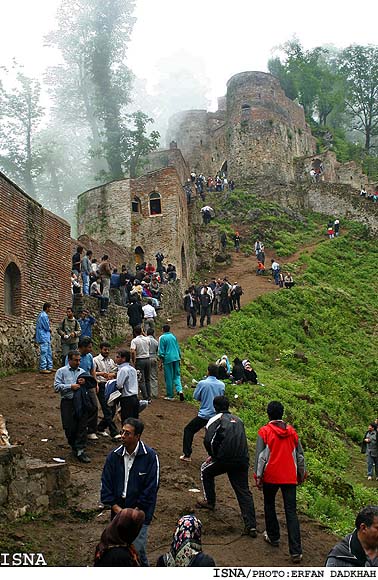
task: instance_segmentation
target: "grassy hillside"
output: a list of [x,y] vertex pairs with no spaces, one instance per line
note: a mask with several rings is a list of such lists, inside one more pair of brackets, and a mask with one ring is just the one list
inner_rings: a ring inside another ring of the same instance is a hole
[[[327,524],[336,532],[340,534],[352,529],[355,513],[364,505],[377,502],[376,486],[365,487],[366,467],[358,445],[369,423],[377,416],[378,366],[376,354],[376,332],[378,321],[378,279],[376,271],[378,260],[378,240],[368,238],[363,226],[348,223],[348,233],[337,239],[324,241],[312,254],[303,253],[291,270],[297,273],[297,285],[292,289],[267,294],[261,298],[189,340],[183,351],[183,376],[188,380],[205,374],[207,364],[226,352],[231,360],[236,356],[250,358],[263,386],[227,386],[227,393],[246,426],[248,436],[253,446],[258,428],[267,421],[265,410],[267,403],[274,399],[281,400],[285,406],[285,417],[298,431],[305,450],[309,474],[306,484],[299,489],[300,508],[311,516]],[[303,329],[303,319],[309,322],[309,335]]]
[[257,238],[264,240],[266,247],[274,248],[278,257],[286,257],[295,252],[298,247],[319,237],[320,232],[325,233],[326,229],[327,218],[314,213],[302,214],[289,208],[284,208],[271,201],[262,199],[251,193],[241,190],[235,190],[231,192],[212,193],[206,197],[206,202],[215,209],[215,218],[208,227],[216,228],[227,233],[230,247],[232,243],[232,237],[237,229],[241,233],[242,247],[243,252],[252,254],[254,243]]

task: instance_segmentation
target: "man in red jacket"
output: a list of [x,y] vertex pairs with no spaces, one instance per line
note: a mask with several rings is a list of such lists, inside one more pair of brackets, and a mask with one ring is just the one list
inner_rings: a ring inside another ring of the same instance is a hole
[[257,487],[264,492],[264,506],[266,529],[263,535],[265,540],[272,546],[279,547],[280,529],[275,507],[275,499],[278,489],[281,488],[283,499],[288,532],[289,550],[293,563],[299,563],[302,559],[302,551],[299,522],[296,511],[296,486],[304,481],[306,473],[303,450],[297,434],[294,428],[282,420],[284,408],[281,402],[273,401],[268,404],[267,411],[269,422],[258,431],[256,450],[254,475]]

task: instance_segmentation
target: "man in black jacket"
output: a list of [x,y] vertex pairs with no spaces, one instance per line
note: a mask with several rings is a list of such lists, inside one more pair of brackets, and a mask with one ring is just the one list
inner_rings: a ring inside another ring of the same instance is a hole
[[328,555],[325,565],[327,567],[378,567],[378,506],[367,506],[358,513],[355,523],[355,530],[334,546]]
[[197,502],[196,508],[214,510],[216,501],[215,484],[214,478],[226,472],[236,495],[245,525],[244,533],[252,537],[257,537],[255,509],[252,494],[249,488],[248,478],[249,460],[249,451],[243,422],[238,417],[231,414],[229,410],[229,399],[224,396],[216,396],[213,402],[214,408],[217,414],[207,422],[204,444],[209,454],[208,459],[201,465],[201,476],[204,492],[205,500]]
[[140,326],[143,321],[144,314],[141,303],[134,295],[131,299],[131,302],[127,309],[127,313],[129,318],[129,323],[134,331],[135,326]]

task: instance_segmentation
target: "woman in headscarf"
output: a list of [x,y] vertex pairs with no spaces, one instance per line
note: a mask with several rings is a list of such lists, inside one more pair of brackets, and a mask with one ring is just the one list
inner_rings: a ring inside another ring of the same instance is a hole
[[190,566],[197,567],[214,567],[216,565],[212,557],[202,552],[201,535],[202,524],[200,520],[191,514],[182,517],[178,520],[176,530],[173,536],[171,547],[169,552],[160,556],[157,562],[157,566],[162,567],[186,567]]
[[103,532],[99,543],[96,548],[94,563],[94,567],[137,567],[141,566],[138,554],[132,544],[138,535],[141,529],[145,519],[145,513],[141,510],[127,508],[121,510],[113,519]]

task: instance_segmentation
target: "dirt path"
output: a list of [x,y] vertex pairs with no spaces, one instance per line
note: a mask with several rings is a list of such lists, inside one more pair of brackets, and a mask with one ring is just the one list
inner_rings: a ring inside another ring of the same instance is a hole
[[[61,427],[58,396],[53,393],[51,378],[28,372],[0,379],[0,407],[7,419],[7,424],[12,442],[21,441],[27,455],[48,461],[57,456],[64,458],[70,465],[72,487],[69,509],[54,512],[31,521],[22,521],[7,527],[0,527],[0,551],[32,551],[24,546],[33,546],[34,551],[43,552],[49,565],[91,566],[95,546],[108,519],[108,513],[99,514],[94,512],[98,505],[101,469],[106,455],[115,445],[105,437],[89,444],[88,452],[92,459],[91,464],[83,466],[73,461]],[[146,425],[143,440],[158,451],[161,465],[161,483],[155,517],[150,529],[148,552],[151,565],[155,565],[157,557],[168,549],[177,518],[183,513],[193,510],[196,500],[202,495],[189,490],[200,489],[199,467],[204,457],[201,433],[194,440],[192,464],[180,463],[183,427],[195,416],[195,410],[191,404],[166,401],[159,398],[141,415]],[[283,506],[279,501],[279,518],[282,524],[282,541],[279,549],[270,547],[263,541],[264,519],[261,493],[253,487],[257,516],[258,539],[241,536],[242,523],[237,503],[227,478],[223,476],[217,478],[217,510],[213,513],[199,513],[203,526],[203,549],[213,556],[218,566],[290,566]],[[270,277],[255,276],[255,259],[240,254],[235,256],[232,265],[217,272],[220,277],[227,275],[230,282],[238,282],[243,288],[242,305],[267,292],[277,290]],[[321,566],[328,551],[336,539],[318,524],[301,515],[304,555],[303,566]],[[172,318],[171,329],[181,341],[194,332],[186,327],[185,314]],[[160,380],[160,393],[164,396],[163,381]],[[267,252],[266,264],[270,264],[271,254]]]

